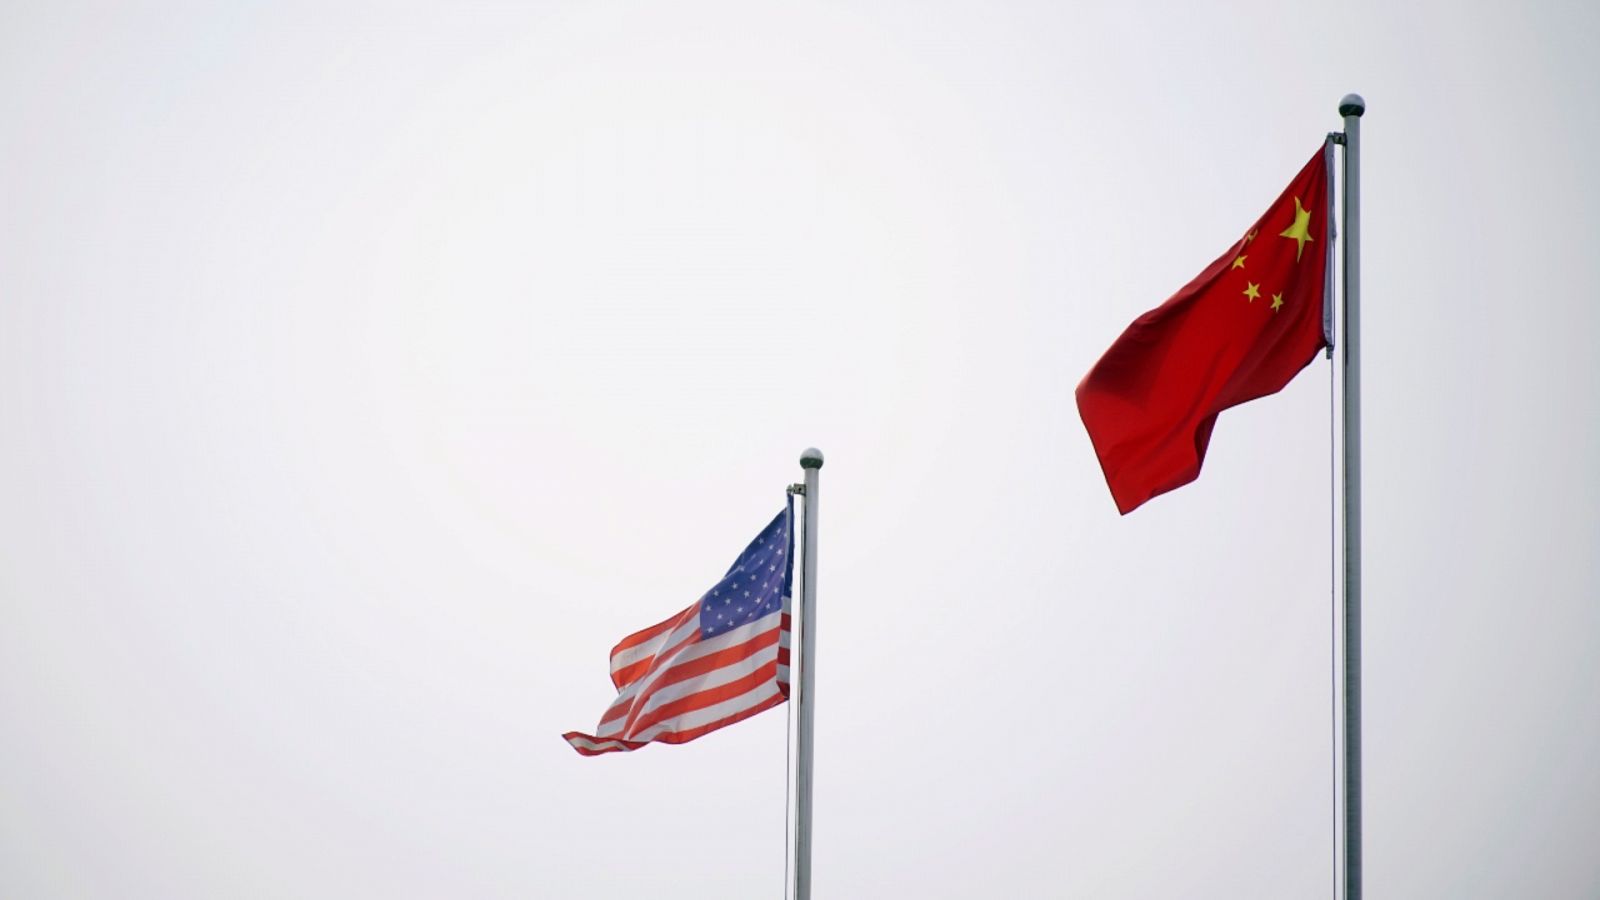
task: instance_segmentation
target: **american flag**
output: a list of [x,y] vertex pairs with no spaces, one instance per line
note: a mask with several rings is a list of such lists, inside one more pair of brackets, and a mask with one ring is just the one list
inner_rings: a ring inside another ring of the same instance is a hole
[[790,588],[792,577],[792,502],[746,547],[722,579],[690,607],[662,622],[624,638],[610,651],[611,678],[619,693],[592,735],[573,731],[562,735],[579,753],[587,756],[637,749],[650,742],[684,743],[784,702],[789,694]]

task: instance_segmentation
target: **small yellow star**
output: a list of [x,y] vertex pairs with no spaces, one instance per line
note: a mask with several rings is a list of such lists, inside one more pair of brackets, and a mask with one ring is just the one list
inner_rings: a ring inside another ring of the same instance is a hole
[[1243,239],[1245,244],[1251,243],[1257,235],[1257,229],[1253,229],[1247,233]]
[[1296,212],[1293,224],[1284,231],[1280,233],[1280,237],[1294,239],[1297,243],[1297,249],[1296,260],[1299,261],[1305,243],[1314,241],[1309,232],[1310,212],[1302,207],[1300,200],[1296,196],[1295,201]]
[[1247,286],[1243,293],[1246,297],[1248,302],[1252,302],[1260,296],[1257,284],[1247,282]]
[[1246,255],[1239,255],[1233,262],[1231,268],[1235,269],[1244,267],[1246,258]]
[[1283,305],[1282,294],[1280,293],[1272,293],[1271,309],[1276,313]]

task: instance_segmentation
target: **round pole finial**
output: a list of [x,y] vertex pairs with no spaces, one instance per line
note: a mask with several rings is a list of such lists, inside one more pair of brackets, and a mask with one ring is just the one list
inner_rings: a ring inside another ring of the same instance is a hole
[[813,447],[807,449],[801,454],[800,463],[803,468],[810,469],[820,469],[824,461],[823,453],[818,449]]
[[1362,116],[1366,107],[1365,101],[1360,95],[1352,93],[1345,96],[1340,102],[1339,111],[1342,116]]

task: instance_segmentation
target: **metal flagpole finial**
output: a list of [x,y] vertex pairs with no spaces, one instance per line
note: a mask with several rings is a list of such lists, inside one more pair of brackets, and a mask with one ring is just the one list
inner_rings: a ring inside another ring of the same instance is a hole
[[810,469],[820,469],[824,461],[823,453],[818,449],[813,447],[805,450],[800,457],[800,463],[803,468]]
[[1339,111],[1342,116],[1362,116],[1366,107],[1364,99],[1358,94],[1351,93],[1346,95],[1340,102]]

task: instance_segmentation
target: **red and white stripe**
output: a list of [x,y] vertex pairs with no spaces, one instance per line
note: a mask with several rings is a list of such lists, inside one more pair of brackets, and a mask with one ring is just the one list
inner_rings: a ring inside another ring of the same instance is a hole
[[790,619],[788,611],[776,612],[713,637],[703,639],[699,627],[699,603],[677,615],[623,639],[611,652],[611,676],[620,694],[604,714],[593,735],[570,731],[562,736],[582,755],[639,749],[648,742],[683,743],[777,705],[788,698]]

